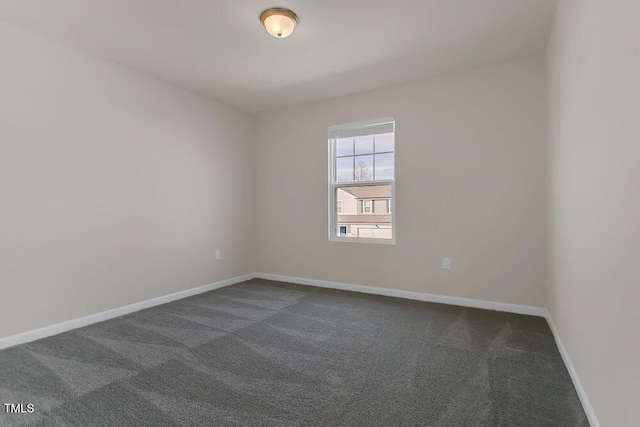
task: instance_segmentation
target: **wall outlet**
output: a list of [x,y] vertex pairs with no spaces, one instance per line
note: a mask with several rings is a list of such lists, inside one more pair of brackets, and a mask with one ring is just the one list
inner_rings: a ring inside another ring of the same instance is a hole
[[443,257],[442,262],[442,268],[445,269],[451,269],[451,262],[452,262],[450,257]]
[[221,252],[220,250],[216,250],[215,253],[215,260],[220,260],[221,258]]

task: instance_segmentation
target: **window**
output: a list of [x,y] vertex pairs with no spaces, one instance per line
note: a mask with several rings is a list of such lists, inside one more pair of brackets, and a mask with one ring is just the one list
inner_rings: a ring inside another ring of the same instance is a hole
[[364,242],[375,243],[395,243],[395,219],[392,213],[392,207],[395,199],[395,124],[392,118],[329,127],[328,131],[329,155],[329,240],[334,241]]

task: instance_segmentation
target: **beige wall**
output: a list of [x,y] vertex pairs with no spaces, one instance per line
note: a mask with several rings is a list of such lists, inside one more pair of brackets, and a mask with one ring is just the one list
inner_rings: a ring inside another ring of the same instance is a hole
[[550,262],[549,305],[554,321],[602,426],[637,426],[640,419],[640,312],[637,305],[640,300],[640,145],[640,3],[635,1],[562,0],[560,4],[548,55],[550,88],[549,186],[550,202]]
[[[252,191],[250,139],[252,130],[250,117],[135,72],[26,33],[0,23],[0,295],[0,333],[2,337],[254,271],[250,244]],[[214,261],[214,250],[222,249],[222,261]]]
[[[499,65],[452,76],[448,76],[261,115],[257,121],[256,181],[257,213],[257,268],[260,272],[539,306],[545,305],[544,218],[544,182],[545,98],[544,61],[540,58]],[[327,149],[327,126],[389,116],[396,118],[397,245],[383,245],[328,242]],[[441,270],[442,256],[453,257],[453,270]]]

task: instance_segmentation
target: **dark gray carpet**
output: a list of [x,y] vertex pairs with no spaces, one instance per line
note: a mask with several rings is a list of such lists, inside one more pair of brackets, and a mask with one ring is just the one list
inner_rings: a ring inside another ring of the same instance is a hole
[[0,403],[34,403],[35,411],[30,414],[0,414],[0,425],[158,426],[235,425],[337,425],[529,426],[570,426],[589,425],[547,323],[543,318],[382,297],[259,280],[254,280],[0,351]]

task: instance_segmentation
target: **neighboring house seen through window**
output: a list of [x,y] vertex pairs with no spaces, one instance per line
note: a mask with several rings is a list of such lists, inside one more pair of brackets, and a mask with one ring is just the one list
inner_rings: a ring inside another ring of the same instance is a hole
[[395,243],[395,222],[392,209],[395,198],[395,123],[393,119],[376,120],[329,127],[329,206],[329,239],[333,241],[349,241],[379,243]]

